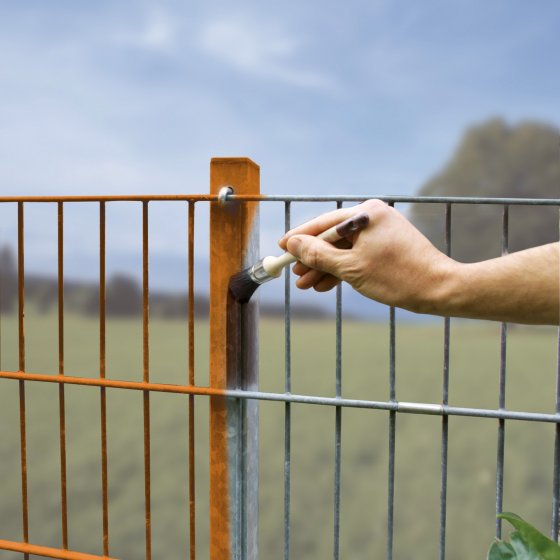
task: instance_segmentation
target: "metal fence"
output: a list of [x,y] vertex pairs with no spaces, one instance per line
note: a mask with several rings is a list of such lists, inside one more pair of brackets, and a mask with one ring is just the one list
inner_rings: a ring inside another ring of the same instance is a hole
[[[405,402],[397,400],[395,359],[396,319],[394,307],[388,310],[389,332],[389,395],[385,401],[345,398],[342,388],[342,306],[341,287],[336,290],[336,371],[335,393],[331,396],[304,395],[292,393],[292,309],[289,271],[285,276],[284,335],[285,382],[283,392],[265,392],[258,389],[258,298],[243,306],[228,299],[227,284],[231,275],[254,261],[258,255],[258,205],[272,201],[283,205],[286,231],[292,226],[292,205],[301,202],[333,202],[340,208],[344,202],[362,202],[365,196],[264,196],[259,193],[259,168],[248,159],[213,159],[211,166],[211,194],[205,195],[91,196],[39,197],[0,197],[0,204],[17,204],[18,351],[19,363],[17,371],[0,371],[1,383],[18,382],[21,479],[22,542],[0,540],[0,550],[70,560],[110,559],[109,489],[107,471],[107,389],[121,389],[143,393],[145,559],[152,559],[151,486],[151,447],[150,395],[155,392],[183,394],[188,400],[188,423],[189,549],[184,555],[193,559],[197,556],[195,486],[195,400],[202,395],[208,398],[210,414],[210,554],[213,560],[234,558],[255,560],[258,556],[258,401],[274,401],[284,404],[284,558],[290,558],[291,525],[291,464],[292,404],[334,407],[333,558],[340,557],[342,415],[345,408],[377,409],[388,413],[388,434],[386,558],[393,559],[394,527],[396,423],[398,413],[441,416],[441,454],[439,540],[439,559],[446,558],[446,539],[449,418],[453,416],[495,419],[497,424],[496,512],[502,511],[504,492],[505,422],[511,420],[554,424],[556,428],[553,471],[552,520],[551,538],[558,539],[560,498],[560,367],[557,380],[556,410],[546,414],[505,408],[507,324],[501,326],[499,403],[496,409],[449,406],[450,319],[444,319],[442,402]],[[169,201],[186,205],[188,234],[188,370],[184,384],[155,383],[150,380],[149,243],[149,203],[155,201]],[[106,206],[122,200],[140,204],[142,215],[143,370],[137,381],[125,381],[106,377]],[[65,370],[64,317],[64,207],[79,201],[99,206],[99,368],[97,377],[79,377]],[[102,524],[102,556],[69,550],[66,466],[66,385],[83,385],[99,390]],[[57,205],[58,217],[58,375],[26,371],[24,256],[25,207],[37,203]],[[27,477],[26,390],[27,383],[58,383],[61,526],[61,548],[51,548],[29,541],[29,501]],[[194,297],[195,209],[201,204],[210,205],[210,385],[195,383]],[[457,205],[496,205],[503,208],[502,233],[502,253],[508,250],[509,207],[523,205],[560,207],[560,199],[375,196],[394,206],[403,203],[436,203],[445,207],[445,243],[448,254],[451,246],[452,209]],[[496,521],[496,536],[501,537],[501,523]],[[222,189],[231,185],[232,192]]]

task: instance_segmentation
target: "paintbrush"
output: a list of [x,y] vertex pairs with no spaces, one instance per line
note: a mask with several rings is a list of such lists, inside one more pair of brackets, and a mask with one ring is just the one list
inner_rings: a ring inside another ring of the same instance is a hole
[[[297,257],[287,252],[278,257],[267,256],[260,260],[250,267],[232,276],[229,285],[229,289],[234,299],[240,303],[247,303],[255,291],[260,285],[280,276],[283,268],[297,261]],[[369,223],[369,214],[362,212],[326,230],[316,237],[330,243],[334,243],[352,234],[365,228]]]

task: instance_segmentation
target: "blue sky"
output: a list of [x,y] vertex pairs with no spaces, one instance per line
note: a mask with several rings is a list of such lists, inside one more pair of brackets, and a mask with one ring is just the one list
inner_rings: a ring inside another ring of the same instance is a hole
[[[500,114],[509,120],[537,119],[560,125],[560,74],[557,67],[560,50],[560,5],[556,0],[526,1],[425,0],[421,2],[377,0],[259,2],[103,0],[90,1],[30,0],[15,2],[0,0],[0,191],[4,194],[47,194],[207,192],[209,159],[213,156],[249,156],[261,165],[263,193],[307,193],[406,194],[413,193],[448,160],[466,126]],[[278,237],[281,217],[262,226],[265,249]],[[69,239],[68,254],[87,247]]]
[[262,166],[263,191],[271,193],[317,192],[412,193],[445,163],[466,126],[497,114],[512,120],[535,118],[560,124],[560,77],[557,64],[560,48],[560,5],[555,1],[428,1],[260,2],[101,0],[90,2],[27,0],[20,2],[0,2],[0,154],[0,180],[5,194],[120,192],[194,192],[207,190],[208,159],[220,155],[249,155]]

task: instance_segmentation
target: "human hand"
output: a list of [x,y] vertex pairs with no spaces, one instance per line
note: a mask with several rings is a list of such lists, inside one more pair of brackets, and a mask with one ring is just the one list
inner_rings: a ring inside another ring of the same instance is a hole
[[[343,280],[365,296],[383,303],[422,313],[436,312],[437,303],[444,295],[446,278],[457,263],[439,251],[399,212],[379,200],[369,200],[357,206],[337,210],[322,215],[286,233],[279,243],[281,247],[296,256],[298,261],[292,271],[300,277],[295,284],[302,289],[313,288],[318,291],[328,291]],[[364,210],[370,217],[370,225],[347,240],[352,248],[344,249],[338,248],[315,237],[324,230]]]

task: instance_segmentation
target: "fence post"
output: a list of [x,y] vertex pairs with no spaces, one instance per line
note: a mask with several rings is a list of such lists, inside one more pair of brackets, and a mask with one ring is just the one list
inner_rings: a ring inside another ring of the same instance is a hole
[[[210,386],[221,389],[258,389],[258,346],[257,335],[258,307],[257,298],[243,305],[234,302],[228,293],[229,280],[232,275],[248,266],[258,258],[258,202],[225,201],[210,203]],[[258,402],[217,396],[210,399],[210,560],[257,560],[258,494]],[[259,167],[248,158],[212,158],[210,168],[210,191],[216,195],[225,186],[231,186],[236,194],[258,195],[260,191]]]

